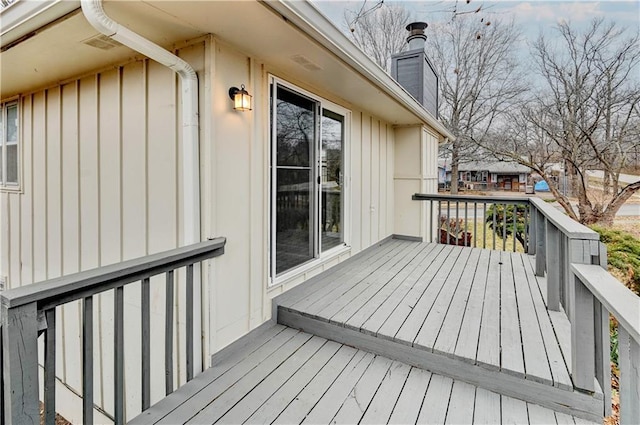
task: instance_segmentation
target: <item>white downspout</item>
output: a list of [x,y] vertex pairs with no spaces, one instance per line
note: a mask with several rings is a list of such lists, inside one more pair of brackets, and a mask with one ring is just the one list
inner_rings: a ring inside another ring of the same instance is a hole
[[[169,68],[176,72],[180,77],[182,93],[182,115],[183,181],[183,207],[184,211],[183,228],[184,245],[192,244],[200,241],[200,213],[199,140],[198,117],[199,112],[198,97],[198,80],[196,72],[187,62],[158,45],[121,25],[105,14],[102,4],[102,0],[81,0],[82,11],[90,24],[101,33]],[[198,318],[194,323],[194,340],[199,346],[201,342],[201,301],[200,274],[198,265],[194,265],[194,318]],[[194,362],[196,374],[201,371],[201,362]],[[202,352],[202,348],[194,347],[194,353]]]

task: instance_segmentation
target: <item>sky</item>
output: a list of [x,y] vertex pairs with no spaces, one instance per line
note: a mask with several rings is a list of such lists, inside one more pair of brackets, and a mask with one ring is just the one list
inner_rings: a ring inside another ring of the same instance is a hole
[[[529,40],[535,39],[539,33],[552,34],[552,27],[559,22],[566,21],[577,26],[586,25],[595,17],[602,17],[613,21],[622,26],[629,27],[633,32],[640,31],[640,1],[636,0],[622,1],[582,1],[578,0],[570,1],[557,0],[553,1],[508,1],[504,0],[494,1],[471,0],[467,5],[466,0],[458,0],[458,10],[474,10],[482,4],[484,12],[490,15],[496,15],[508,20],[513,17],[515,23],[519,26],[524,37]],[[415,20],[428,22],[446,16],[451,16],[451,12],[447,12],[456,4],[456,0],[385,0],[385,4],[401,3],[412,12],[412,17]],[[362,1],[324,0],[311,0],[314,4],[340,28],[344,28],[344,10],[348,9],[353,11],[362,6]],[[375,5],[378,0],[366,0],[366,7]]]

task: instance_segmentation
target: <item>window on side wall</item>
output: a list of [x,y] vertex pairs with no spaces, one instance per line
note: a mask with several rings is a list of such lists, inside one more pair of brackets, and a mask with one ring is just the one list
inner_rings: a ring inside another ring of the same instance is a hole
[[14,101],[0,104],[0,187],[11,189],[19,187],[19,147],[18,114],[18,102]]

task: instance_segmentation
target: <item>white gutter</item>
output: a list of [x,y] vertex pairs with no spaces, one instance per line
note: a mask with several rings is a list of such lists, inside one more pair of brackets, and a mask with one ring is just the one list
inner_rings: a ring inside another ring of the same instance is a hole
[[89,22],[96,30],[128,47],[173,70],[180,76],[182,92],[182,110],[183,184],[184,221],[183,225],[184,245],[200,242],[200,194],[199,159],[198,102],[198,81],[196,73],[192,67],[186,62],[172,53],[114,21],[106,15],[102,6],[102,0],[81,0],[82,11]]

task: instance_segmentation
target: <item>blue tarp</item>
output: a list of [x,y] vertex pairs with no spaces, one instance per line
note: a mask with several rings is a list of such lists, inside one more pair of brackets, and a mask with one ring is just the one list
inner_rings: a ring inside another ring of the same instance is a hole
[[541,192],[545,191],[549,191],[549,187],[547,182],[543,180],[542,180],[538,182],[537,182],[534,187],[535,191],[541,191]]

